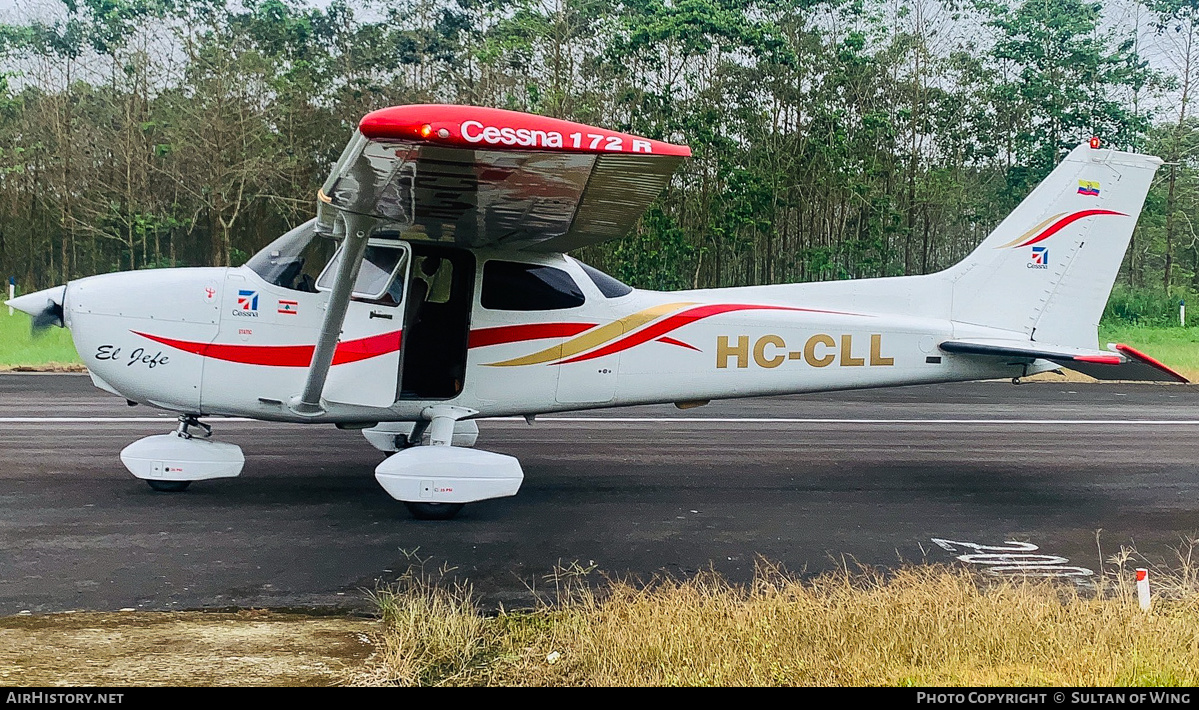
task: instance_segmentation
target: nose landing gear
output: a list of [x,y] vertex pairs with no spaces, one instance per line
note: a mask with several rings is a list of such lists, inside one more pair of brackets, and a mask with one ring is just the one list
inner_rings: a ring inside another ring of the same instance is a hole
[[190,431],[190,427],[198,427],[202,432],[200,438],[207,439],[211,438],[212,432],[212,428],[210,425],[200,422],[196,415],[184,414],[178,417],[179,423],[175,434],[184,439],[192,439],[194,435]]
[[169,492],[183,491],[194,481],[238,476],[244,465],[244,456],[239,446],[211,440],[212,427],[199,421],[197,415],[185,414],[179,416],[179,423],[175,432],[143,438],[127,446],[120,454],[121,461],[134,476],[145,481],[156,491]]

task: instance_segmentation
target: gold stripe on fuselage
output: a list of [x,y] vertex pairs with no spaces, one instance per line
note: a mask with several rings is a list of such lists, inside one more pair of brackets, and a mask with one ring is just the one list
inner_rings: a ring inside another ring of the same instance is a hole
[[691,301],[658,305],[629,315],[623,318],[593,329],[565,342],[525,356],[494,363],[487,363],[486,366],[519,366],[545,363],[574,356],[604,344],[662,316],[684,307],[694,305]]

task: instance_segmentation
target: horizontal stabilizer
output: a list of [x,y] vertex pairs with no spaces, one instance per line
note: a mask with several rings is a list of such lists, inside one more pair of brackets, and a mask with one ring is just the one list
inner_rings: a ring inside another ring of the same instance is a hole
[[998,339],[962,339],[942,342],[939,346],[941,350],[948,353],[1003,358],[1016,362],[1022,362],[1043,359],[1101,380],[1188,382],[1186,378],[1158,361],[1124,344],[1109,344],[1110,351],[1088,350],[1043,344],[1031,341]]

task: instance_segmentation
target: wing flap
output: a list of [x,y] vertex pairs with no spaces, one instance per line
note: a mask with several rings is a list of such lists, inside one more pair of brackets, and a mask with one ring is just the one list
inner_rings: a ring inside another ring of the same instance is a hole
[[1156,360],[1124,344],[1111,344],[1112,351],[1097,351],[1042,344],[1030,341],[994,339],[963,339],[942,342],[938,348],[948,353],[1000,358],[1004,358],[1014,362],[1030,362],[1037,359],[1042,359],[1102,380],[1177,382],[1188,383],[1187,378]]
[[385,227],[406,239],[449,243],[469,248],[499,246],[536,251],[562,252],[626,235],[668,182],[679,163],[691,153],[688,148],[565,121],[503,110],[462,106],[429,105],[395,107],[367,114],[321,190],[318,217],[321,232],[334,233],[338,210],[383,218]]

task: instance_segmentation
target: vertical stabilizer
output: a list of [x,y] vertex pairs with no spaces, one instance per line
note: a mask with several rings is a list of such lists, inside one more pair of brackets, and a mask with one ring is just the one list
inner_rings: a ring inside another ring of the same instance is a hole
[[1155,172],[1163,162],[1157,157],[1104,149],[1093,149],[1085,144],[1076,148],[967,258],[944,273],[952,283],[951,317],[954,321],[993,327],[1022,333],[1034,341],[1081,348],[1097,349],[1097,327]]

